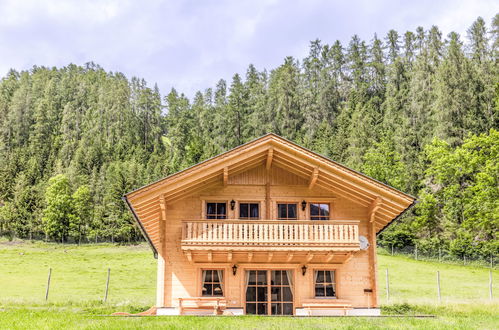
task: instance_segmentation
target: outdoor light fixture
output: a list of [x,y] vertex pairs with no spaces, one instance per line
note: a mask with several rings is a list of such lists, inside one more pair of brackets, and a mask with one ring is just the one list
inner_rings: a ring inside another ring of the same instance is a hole
[[303,212],[306,208],[307,203],[304,199],[301,203],[302,209]]
[[231,210],[234,210],[235,206],[235,203],[237,203],[233,200],[231,200],[230,203]]
[[235,264],[232,266],[233,275],[235,276],[236,275],[238,266]]
[[305,276],[307,270],[307,266],[305,265],[303,265],[301,269],[302,269],[302,275]]

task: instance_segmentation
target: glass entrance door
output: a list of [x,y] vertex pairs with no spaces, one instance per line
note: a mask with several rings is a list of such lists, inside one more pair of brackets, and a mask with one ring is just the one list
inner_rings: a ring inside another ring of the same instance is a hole
[[288,270],[250,270],[246,272],[246,313],[258,315],[293,315],[293,294],[292,271]]

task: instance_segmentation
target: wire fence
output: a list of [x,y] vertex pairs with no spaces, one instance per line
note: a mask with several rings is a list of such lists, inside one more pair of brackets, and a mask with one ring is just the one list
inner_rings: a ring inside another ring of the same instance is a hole
[[499,262],[499,256],[497,255],[491,254],[487,256],[473,256],[467,255],[457,256],[444,249],[432,250],[426,250],[415,245],[413,246],[406,246],[402,248],[394,246],[379,246],[377,250],[379,254],[397,256],[404,256],[415,260],[439,262],[442,263],[460,265],[478,267],[485,267],[493,269],[496,269]]

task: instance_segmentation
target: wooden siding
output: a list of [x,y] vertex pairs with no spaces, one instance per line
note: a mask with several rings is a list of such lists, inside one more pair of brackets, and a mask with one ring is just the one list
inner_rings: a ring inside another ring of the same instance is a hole
[[[377,307],[376,268],[376,234],[415,200],[411,197],[319,156],[274,135],[269,135],[238,148],[127,195],[128,200],[160,255],[158,266],[158,306],[178,306],[180,299],[201,297],[201,273],[203,269],[223,269],[226,307],[244,307],[245,269],[281,269],[294,270],[294,308],[315,302],[313,279],[314,269],[335,270],[337,279],[337,297],[356,307]],[[228,206],[231,200],[237,201],[234,210],[228,207],[227,218],[233,220],[205,220],[205,202],[210,201],[225,201]],[[260,204],[260,220],[237,220],[239,202],[254,202]],[[310,221],[309,206],[312,202],[330,204],[330,221]],[[298,203],[297,220],[277,221],[277,203]],[[366,250],[359,250],[359,236],[368,237],[370,247]],[[239,268],[234,276],[231,267],[236,264]],[[307,265],[307,272],[302,276],[302,266]],[[303,200],[307,203],[305,209],[300,208]]]

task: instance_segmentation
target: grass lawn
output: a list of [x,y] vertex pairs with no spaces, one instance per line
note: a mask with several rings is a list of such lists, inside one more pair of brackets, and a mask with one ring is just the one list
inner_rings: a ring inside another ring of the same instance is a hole
[[[277,329],[294,327],[305,328],[396,328],[402,327],[463,329],[474,328],[490,329],[499,328],[499,306],[497,297],[492,303],[488,298],[488,269],[466,266],[451,265],[419,261],[397,256],[378,256],[380,297],[385,315],[392,314],[401,316],[393,318],[333,318],[249,317],[105,317],[115,311],[143,311],[154,304],[155,292],[156,261],[146,244],[135,246],[119,246],[107,244],[77,246],[41,243],[11,242],[1,241],[0,246],[0,329],[51,328],[65,328],[88,329],[103,328],[124,329],[165,327],[190,329],[267,328]],[[108,303],[102,303],[108,267],[111,269],[111,276]],[[441,270],[442,305],[437,303],[436,270]],[[390,302],[385,301],[385,271],[387,267],[390,275]],[[45,302],[45,290],[49,266],[52,268],[51,287],[48,302]],[[414,318],[409,315],[435,315],[435,318]],[[493,274],[495,283],[498,279],[497,269]],[[499,297],[499,290],[494,289],[494,296]]]

